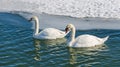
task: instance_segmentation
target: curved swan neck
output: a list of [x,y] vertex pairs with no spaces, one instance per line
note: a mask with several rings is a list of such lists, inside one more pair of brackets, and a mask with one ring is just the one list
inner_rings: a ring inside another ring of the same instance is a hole
[[71,41],[74,41],[75,39],[75,32],[76,34],[75,28],[76,27],[72,26],[71,31],[72,32],[71,35]]
[[35,28],[34,35],[38,34],[39,32],[39,21],[37,17],[35,19],[34,17],[35,23]]

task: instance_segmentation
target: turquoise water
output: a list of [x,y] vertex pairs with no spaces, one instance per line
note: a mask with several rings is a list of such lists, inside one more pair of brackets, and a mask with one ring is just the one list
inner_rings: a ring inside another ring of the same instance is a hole
[[104,37],[108,35],[111,37],[109,39],[104,45],[95,47],[87,48],[68,48],[66,45],[66,38],[68,38],[69,38],[69,35],[65,36],[67,37],[62,39],[54,40],[39,40],[35,39],[32,37],[33,31],[30,27],[31,26],[26,19],[21,16],[14,14],[4,13],[0,13],[0,67],[119,67],[120,65],[120,30],[107,30],[103,29],[85,30],[77,30],[76,36],[83,34],[91,34],[100,37]]

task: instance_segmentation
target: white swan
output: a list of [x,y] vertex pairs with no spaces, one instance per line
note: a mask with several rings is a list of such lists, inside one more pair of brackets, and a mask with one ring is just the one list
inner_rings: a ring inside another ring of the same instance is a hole
[[75,40],[75,35],[76,31],[75,33],[75,28],[73,24],[69,24],[67,25],[65,31],[66,29],[66,33],[68,30],[71,30],[71,38],[69,43],[68,41],[68,46],[71,47],[94,47],[94,46],[103,44],[109,37],[110,36],[108,36],[104,38],[99,38],[95,36],[86,34],[84,35],[82,35],[78,36]]
[[39,21],[37,16],[33,16],[29,21],[30,21],[34,20],[35,22],[35,30],[33,36],[34,38],[39,39],[54,39],[61,38],[65,37],[67,33],[66,33],[63,31],[57,30],[59,29],[51,28],[47,28],[43,30],[40,32],[39,31]]

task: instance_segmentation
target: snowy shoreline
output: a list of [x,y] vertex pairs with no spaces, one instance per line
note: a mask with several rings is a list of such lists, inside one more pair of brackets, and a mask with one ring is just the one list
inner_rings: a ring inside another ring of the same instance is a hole
[[15,1],[11,0],[1,0],[0,5],[0,11],[20,11],[34,13],[39,13],[37,14],[45,13],[55,15],[61,15],[75,17],[79,18],[84,17],[95,17],[110,18],[120,18],[120,0],[68,0],[70,1],[66,0],[30,0],[32,1],[28,0],[13,0]]
[[[74,24],[77,30],[83,30],[98,29],[111,29],[116,30],[120,29],[120,19],[113,18],[109,19],[111,18],[77,18],[65,16],[54,15],[44,14],[37,14],[21,13],[17,14],[13,13],[1,13],[0,11],[1,17],[1,19],[3,15],[5,17],[9,17],[8,19],[10,19],[9,14],[10,16],[12,15],[13,17],[12,17],[10,18],[14,20],[18,22],[13,22],[13,21],[10,23],[9,24],[13,24],[13,25],[16,24],[19,26],[20,24],[20,26],[24,26],[27,27],[25,26],[29,24],[33,25],[31,24],[33,23],[28,23],[27,19],[28,21],[33,15],[38,16],[40,23],[40,29],[49,28],[55,28],[59,29],[64,30],[67,24],[71,23]],[[14,18],[14,16],[16,16],[20,17],[19,16],[24,18],[25,22],[19,21],[18,20]],[[2,18],[5,20],[7,20],[6,18]],[[33,27],[31,26],[31,28],[35,28]],[[8,23],[6,21],[7,25]],[[23,24],[27,24],[25,25]]]

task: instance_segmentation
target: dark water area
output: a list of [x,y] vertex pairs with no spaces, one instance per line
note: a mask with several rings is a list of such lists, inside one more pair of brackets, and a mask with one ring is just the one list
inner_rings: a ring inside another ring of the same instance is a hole
[[23,17],[17,14],[6,13],[4,12],[0,12],[0,21],[2,24],[3,22],[5,26],[6,24],[9,25],[18,26],[16,27],[20,26],[18,27],[23,27],[30,28],[31,26],[31,24],[27,21],[29,20],[27,20]]
[[[68,48],[67,45],[66,41],[69,36],[68,34],[64,39],[50,40],[38,40],[33,38],[33,30],[30,28],[31,24],[24,18],[23,17],[16,14],[2,13],[0,13],[0,67],[119,67],[120,65],[120,30],[104,29],[83,30],[77,30],[76,32],[76,36],[84,34],[91,34],[100,37],[110,36],[108,40],[106,41],[104,45],[99,46],[95,47],[83,48]],[[25,27],[26,25],[27,27],[27,28]]]

